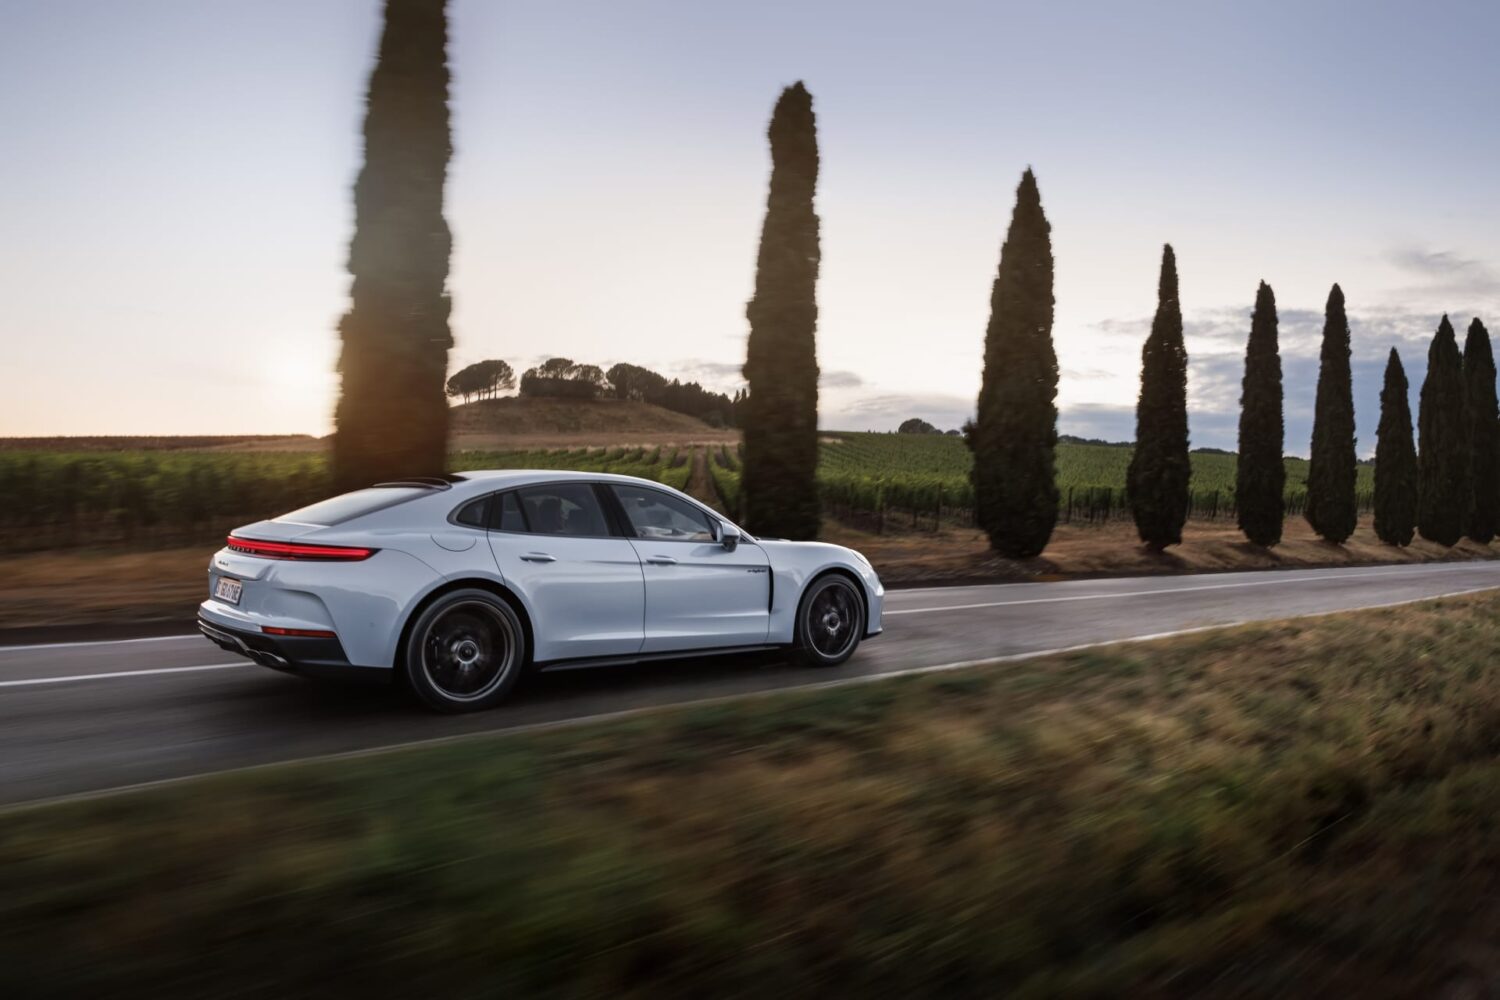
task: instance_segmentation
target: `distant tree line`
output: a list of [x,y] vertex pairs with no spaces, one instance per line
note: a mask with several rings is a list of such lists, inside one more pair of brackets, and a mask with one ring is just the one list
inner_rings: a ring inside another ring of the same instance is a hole
[[[611,398],[644,402],[701,419],[713,427],[735,426],[745,405],[746,390],[738,390],[733,396],[708,390],[696,381],[685,382],[633,364],[619,363],[605,371],[594,365],[576,363],[569,358],[555,357],[525,371],[518,380],[520,396],[583,399]],[[447,382],[447,396],[461,398],[467,403],[473,399],[488,399],[518,387],[512,367],[505,361],[491,359],[469,365],[452,375]]]

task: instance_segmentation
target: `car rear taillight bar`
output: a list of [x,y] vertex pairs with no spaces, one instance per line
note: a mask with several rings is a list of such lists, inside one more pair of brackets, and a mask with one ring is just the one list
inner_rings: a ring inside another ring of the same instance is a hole
[[318,545],[257,540],[231,535],[226,540],[227,547],[233,551],[269,559],[326,561],[360,561],[368,558],[379,550],[372,548]]

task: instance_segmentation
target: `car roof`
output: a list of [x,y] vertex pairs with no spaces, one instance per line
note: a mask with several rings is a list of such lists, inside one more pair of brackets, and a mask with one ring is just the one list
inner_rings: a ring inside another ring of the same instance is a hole
[[503,470],[467,470],[454,476],[449,489],[439,491],[453,499],[477,496],[497,490],[546,483],[566,481],[613,483],[654,488],[693,500],[691,496],[666,484],[640,477],[601,472],[548,469],[507,469]]
[[470,483],[479,484],[482,489],[487,490],[503,486],[512,486],[538,482],[552,482],[564,480],[604,481],[659,486],[663,484],[639,477],[611,473],[548,469],[529,470],[519,469],[501,470],[467,470],[459,474],[463,481],[454,483],[455,489]]

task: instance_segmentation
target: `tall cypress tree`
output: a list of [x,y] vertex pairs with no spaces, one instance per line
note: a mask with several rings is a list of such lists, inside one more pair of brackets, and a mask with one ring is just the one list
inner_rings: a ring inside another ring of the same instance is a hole
[[351,307],[340,322],[342,381],[332,453],[335,484],[344,490],[383,479],[442,473],[445,466],[448,411],[445,389],[451,303],[446,288],[452,238],[442,213],[446,169],[452,152],[449,123],[446,0],[387,0],[377,62],[370,78],[364,127],[365,162],[354,187],[355,225],[348,265],[352,276]]
[[1271,546],[1279,543],[1283,529],[1285,470],[1283,455],[1284,433],[1282,371],[1278,345],[1278,321],[1273,290],[1263,280],[1259,285],[1248,343],[1242,389],[1236,486],[1236,500],[1239,528],[1254,545]]
[[1375,457],[1375,493],[1374,528],[1378,537],[1387,544],[1402,546],[1410,544],[1415,532],[1418,490],[1418,472],[1416,451],[1413,441],[1408,382],[1396,348],[1391,348],[1385,371]]
[[983,375],[976,416],[967,439],[975,457],[972,470],[977,520],[995,550],[1010,558],[1029,558],[1042,552],[1057,521],[1058,493],[1055,477],[1057,359],[1051,336],[1054,308],[1051,236],[1033,172],[1027,168],[1018,187],[1016,203],[992,289],[991,314],[986,335]]
[[815,343],[817,312],[815,289],[820,260],[819,223],[813,204],[819,164],[815,121],[810,94],[801,81],[784,90],[774,109],[769,129],[772,164],[769,198],[761,238],[754,295],[747,308],[750,329],[744,373],[749,387],[744,420],[743,509],[746,525],[755,533],[797,539],[816,538],[821,521],[816,481],[818,377]]
[[1495,536],[1500,525],[1500,416],[1497,412],[1496,371],[1491,343],[1486,328],[1476,316],[1469,326],[1463,357],[1463,367],[1468,415],[1467,435],[1470,493],[1465,534],[1480,544],[1488,544]]
[[1170,245],[1163,246],[1156,315],[1142,351],[1141,385],[1138,402],[1135,447],[1127,473],[1127,491],[1140,540],[1157,551],[1179,542],[1189,506],[1190,465],[1187,408],[1187,362],[1174,251]]
[[1327,300],[1312,436],[1305,516],[1316,533],[1333,544],[1342,544],[1354,532],[1358,515],[1355,487],[1357,471],[1355,424],[1352,390],[1350,331],[1346,316],[1344,296],[1338,284],[1334,284]]
[[1470,496],[1468,474],[1468,452],[1465,441],[1466,421],[1465,390],[1462,362],[1451,323],[1445,313],[1429,348],[1427,373],[1421,391],[1419,407],[1419,492],[1417,525],[1422,537],[1445,546],[1453,546],[1462,537]]

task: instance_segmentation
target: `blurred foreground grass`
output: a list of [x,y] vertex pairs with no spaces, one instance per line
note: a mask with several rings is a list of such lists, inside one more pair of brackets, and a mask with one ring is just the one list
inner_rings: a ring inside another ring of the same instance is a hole
[[1500,596],[1489,594],[987,667],[669,710],[628,719],[203,780],[104,799],[0,814],[0,991],[7,995],[282,996],[315,990],[372,995],[1023,995],[1432,995],[1500,977],[1500,674]]

